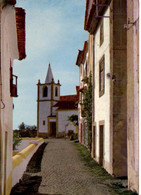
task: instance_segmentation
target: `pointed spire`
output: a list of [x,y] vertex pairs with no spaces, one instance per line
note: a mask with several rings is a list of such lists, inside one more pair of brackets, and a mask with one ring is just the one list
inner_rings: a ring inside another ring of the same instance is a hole
[[50,63],[49,64],[48,69],[45,81],[45,83],[51,83],[52,81],[53,80],[54,80],[51,68]]

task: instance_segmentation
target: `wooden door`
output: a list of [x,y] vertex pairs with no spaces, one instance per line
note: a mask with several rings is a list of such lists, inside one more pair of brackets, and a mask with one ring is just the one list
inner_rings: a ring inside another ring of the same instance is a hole
[[52,137],[56,137],[56,122],[50,122],[50,136]]
[[104,153],[104,126],[102,125],[100,125],[99,130],[99,161],[100,165],[103,165]]

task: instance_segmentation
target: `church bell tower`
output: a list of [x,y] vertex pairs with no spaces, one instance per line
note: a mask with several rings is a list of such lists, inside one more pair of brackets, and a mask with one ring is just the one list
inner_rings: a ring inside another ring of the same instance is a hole
[[59,79],[57,83],[54,82],[54,80],[50,64],[49,63],[47,74],[44,83],[40,83],[40,80],[38,80],[37,89],[37,128],[38,136],[41,137],[45,138],[48,137],[56,137],[56,109],[57,108],[53,107],[60,99],[60,86]]

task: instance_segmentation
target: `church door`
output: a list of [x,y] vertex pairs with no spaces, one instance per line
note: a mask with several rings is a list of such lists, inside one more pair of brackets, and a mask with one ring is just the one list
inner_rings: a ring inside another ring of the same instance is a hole
[[56,137],[56,122],[50,122],[50,136],[52,137]]

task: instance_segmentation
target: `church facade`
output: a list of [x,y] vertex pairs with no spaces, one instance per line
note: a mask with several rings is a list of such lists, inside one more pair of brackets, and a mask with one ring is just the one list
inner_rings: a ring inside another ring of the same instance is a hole
[[74,95],[70,95],[60,96],[60,88],[61,86],[59,80],[58,80],[57,84],[54,80],[50,64],[49,64],[47,73],[45,81],[45,83],[41,83],[39,79],[37,86],[37,126],[38,136],[41,137],[45,138],[50,137],[62,137],[68,134],[69,131],[73,131],[73,133],[77,133],[77,129],[78,129],[74,122],[70,124],[68,120],[68,116],[74,115],[78,115],[78,109],[77,105],[79,97],[78,92],[80,87],[76,87],[77,93]]

